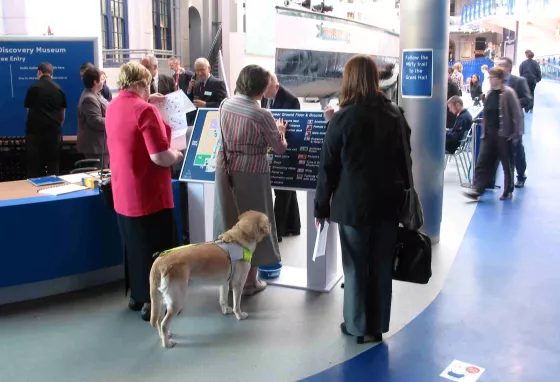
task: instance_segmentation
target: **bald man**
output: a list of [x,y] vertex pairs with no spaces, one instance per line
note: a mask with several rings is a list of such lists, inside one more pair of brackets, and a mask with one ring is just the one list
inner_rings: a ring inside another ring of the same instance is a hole
[[159,93],[163,95],[166,95],[175,91],[175,83],[173,79],[169,76],[159,73],[159,66],[157,58],[151,55],[148,55],[142,58],[141,64],[149,70],[152,76],[152,82],[150,88],[150,94]]
[[[228,97],[226,85],[223,81],[212,76],[210,63],[204,58],[200,58],[196,60],[194,65],[195,75],[190,82],[187,92],[188,96],[197,108],[217,108],[224,99]],[[196,115],[196,111],[187,114],[187,120],[189,125],[193,125]]]
[[[295,191],[279,190],[274,190],[275,196],[274,210],[277,230],[278,242],[282,241],[282,237],[300,234],[301,226],[297,196]],[[272,74],[269,85],[261,102],[261,107],[270,109],[281,110],[300,110],[300,105],[298,98],[292,93],[279,84],[276,74]]]

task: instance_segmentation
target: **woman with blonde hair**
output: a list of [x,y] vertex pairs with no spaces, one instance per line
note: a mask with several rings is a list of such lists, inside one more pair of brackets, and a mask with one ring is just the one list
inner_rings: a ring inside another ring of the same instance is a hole
[[181,152],[170,149],[171,129],[163,121],[157,108],[149,102],[157,102],[164,98],[161,94],[150,95],[151,74],[147,69],[139,64],[131,62],[121,67],[118,79],[119,96],[108,105],[105,119],[109,152],[111,157],[112,187],[114,206],[124,248],[124,255],[126,287],[131,293],[129,308],[135,311],[141,311],[142,318],[148,322],[150,318],[149,274],[153,261],[153,253],[173,248],[177,243],[170,167],[183,158]]
[[357,55],[346,64],[343,75],[339,110],[330,119],[321,154],[315,201],[315,216],[317,225],[322,225],[327,219],[338,223],[345,281],[344,288],[344,321],[340,327],[344,334],[355,336],[358,343],[363,343],[366,338],[381,342],[382,334],[389,330],[392,287],[392,267],[397,238],[399,221],[398,216],[403,204],[403,191],[408,181],[405,155],[411,155],[404,148],[402,131],[407,130],[405,139],[409,141],[410,130],[401,110],[382,94],[379,88],[379,75],[376,63],[369,55]]

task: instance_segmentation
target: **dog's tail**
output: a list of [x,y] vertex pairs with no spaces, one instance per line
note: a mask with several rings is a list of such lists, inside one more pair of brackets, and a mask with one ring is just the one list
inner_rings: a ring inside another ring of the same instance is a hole
[[157,327],[157,323],[160,316],[161,304],[161,300],[162,296],[159,288],[161,281],[161,271],[157,261],[152,265],[150,273],[150,288],[151,310],[151,315],[150,322],[152,327],[155,328]]

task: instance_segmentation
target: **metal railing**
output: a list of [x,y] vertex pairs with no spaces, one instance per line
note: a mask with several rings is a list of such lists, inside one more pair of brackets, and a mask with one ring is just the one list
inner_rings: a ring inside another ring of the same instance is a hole
[[104,49],[102,52],[103,67],[118,67],[127,62],[132,61],[139,61],[146,55],[153,55],[162,60],[166,60],[174,56],[174,52],[167,50],[143,49]]
[[221,22],[217,32],[210,49],[207,55],[207,58],[210,63],[211,66],[213,67],[218,63],[219,53],[222,47],[222,27]]

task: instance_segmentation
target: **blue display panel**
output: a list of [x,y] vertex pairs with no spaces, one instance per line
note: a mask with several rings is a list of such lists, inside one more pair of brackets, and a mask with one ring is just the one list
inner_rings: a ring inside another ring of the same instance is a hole
[[68,106],[66,117],[63,127],[63,135],[77,135],[77,106],[84,86],[81,80],[79,70],[81,65],[86,62],[96,63],[97,40],[92,38],[85,40],[59,40],[35,38],[22,39],[4,38],[0,40],[0,136],[25,136],[25,126],[27,118],[27,112],[23,105],[28,88],[37,80],[37,67],[41,62],[50,62],[54,68],[54,80],[62,89],[66,95]]
[[401,85],[402,95],[403,98],[431,98],[433,94],[433,50],[429,49],[411,49],[409,50],[403,50]]
[[[326,123],[322,112],[313,112],[290,110],[272,110],[275,119],[283,118],[288,124],[288,130],[286,136],[288,143],[288,150],[282,155],[270,154],[271,171],[271,182],[273,187],[311,190],[315,189],[318,175],[320,156],[326,130]],[[218,109],[199,109],[185,157],[180,180],[187,182],[214,182],[216,157],[220,147],[218,116]]]

